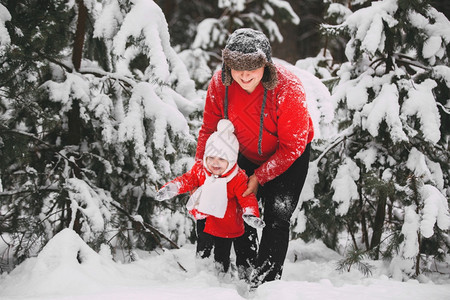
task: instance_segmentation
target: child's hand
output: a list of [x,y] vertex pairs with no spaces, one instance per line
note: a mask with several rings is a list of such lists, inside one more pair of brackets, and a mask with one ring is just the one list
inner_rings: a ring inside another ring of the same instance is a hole
[[196,209],[194,209],[189,211],[190,214],[193,215],[196,220],[200,220],[204,219],[208,217],[209,216],[200,212]]
[[178,193],[178,189],[177,185],[173,183],[169,183],[164,187],[160,189],[157,193],[155,197],[155,200],[159,201],[163,201],[171,198],[177,195]]
[[257,229],[261,229],[265,227],[265,223],[262,219],[257,217],[253,215],[243,215],[243,218],[246,223],[250,226]]

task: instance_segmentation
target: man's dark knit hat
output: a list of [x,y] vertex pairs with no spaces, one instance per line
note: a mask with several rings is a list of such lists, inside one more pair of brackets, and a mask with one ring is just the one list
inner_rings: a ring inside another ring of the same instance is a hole
[[262,32],[247,28],[243,28],[235,31],[228,39],[225,48],[222,52],[222,57],[223,61],[222,68],[222,81],[226,87],[232,84],[231,69],[240,71],[247,70],[252,70],[264,67],[264,74],[261,81],[263,86],[268,90],[274,89],[278,82],[276,68],[272,61],[270,43],[268,39]]

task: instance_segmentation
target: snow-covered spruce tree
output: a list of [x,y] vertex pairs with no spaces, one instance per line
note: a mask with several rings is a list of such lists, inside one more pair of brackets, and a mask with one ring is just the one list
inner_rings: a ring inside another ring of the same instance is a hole
[[247,27],[262,31],[267,35],[270,41],[276,41],[281,42],[283,39],[278,27],[277,22],[286,22],[298,24],[300,20],[291,7],[288,1],[283,0],[279,1],[263,0],[259,1],[239,0],[218,0],[218,6],[222,11],[220,18],[207,18],[200,22],[197,27],[197,34],[189,49],[184,50],[180,53],[198,87],[206,88],[210,78],[211,70],[215,70],[221,63],[221,51],[224,47],[229,36],[233,31],[239,28]]
[[[293,225],[291,233],[293,238],[301,238],[307,241],[321,238],[330,248],[338,248],[338,234],[344,226],[329,208],[333,206],[331,195],[324,195],[329,191],[328,174],[319,173],[318,164],[320,163],[321,170],[326,170],[330,167],[336,167],[337,157],[331,157],[329,150],[333,148],[338,132],[338,122],[334,113],[336,109],[336,101],[323,93],[316,99],[317,105],[311,105],[308,101],[308,108],[313,119],[315,130],[315,136],[312,142],[311,160],[307,179],[300,198],[301,203],[291,221]],[[341,66],[335,63],[331,49],[337,48],[330,45],[338,40],[339,45],[349,39],[341,35],[330,39],[327,32],[321,31],[326,36],[324,48],[320,50],[316,57],[310,57],[298,60],[295,65],[299,69],[305,70],[317,77],[331,92],[340,80],[336,73]],[[326,1],[328,7],[324,20],[334,25],[342,23],[352,12],[348,7],[338,3]],[[315,94],[318,89],[314,87],[311,91],[306,90],[307,100],[311,93]],[[316,107],[323,112],[320,116],[314,111]],[[318,176],[327,176],[322,181]],[[334,111],[326,113],[327,109]]]
[[[48,162],[57,161],[63,158],[64,154],[55,149],[57,143],[60,143],[62,135],[57,136],[61,126],[53,104],[42,106],[39,100],[42,92],[38,90],[39,86],[49,78],[49,60],[57,57],[69,43],[70,37],[65,34],[64,26],[70,23],[72,17],[62,1],[24,1],[20,3],[9,1],[1,1],[0,6],[1,14],[0,18],[2,47],[0,55],[0,84],[1,88],[0,99],[0,173],[1,179],[0,206],[1,235],[9,245],[8,253],[12,253],[16,260],[20,260],[34,253],[46,239],[46,227],[44,223],[53,223],[54,213],[40,215],[43,207],[48,207],[61,214],[62,198],[58,199],[58,189],[54,182],[54,177],[45,171]],[[53,227],[62,226],[67,215],[67,211]],[[60,32],[58,39],[50,38],[52,32]]]
[[376,259],[380,252],[387,257],[395,256],[411,263],[407,268],[402,267],[406,274],[419,274],[421,254],[435,259],[448,255],[449,248],[447,235],[450,223],[448,208],[449,184],[449,104],[450,70],[448,66],[449,59],[450,25],[449,20],[425,1],[384,0],[375,2],[369,7],[358,10],[351,15],[340,25],[323,27],[330,34],[347,34],[350,39],[345,50],[349,62],[342,65],[339,72],[340,82],[332,93],[338,104],[337,117],[340,124],[341,134],[319,158],[315,199],[327,208],[328,223],[314,223],[331,246],[337,247],[338,234],[346,230],[352,238],[355,249],[363,248],[373,250],[372,255]]
[[167,24],[159,7],[152,1],[79,1],[68,3],[64,1],[29,1],[25,3],[1,2],[12,16],[6,24],[11,42],[3,52],[0,72],[2,81],[0,130],[2,159],[0,172],[3,189],[0,193],[1,205],[2,232],[9,232],[8,239],[16,257],[31,255],[57,232],[66,227],[72,228],[96,249],[100,243],[109,242],[113,247],[126,249],[131,256],[135,247],[150,249],[162,241],[152,224],[179,243],[184,243],[191,233],[192,223],[189,218],[177,217],[181,212],[170,212],[179,201],[158,205],[151,201],[157,187],[173,177],[185,171],[190,165],[195,147],[192,131],[196,130],[195,125],[190,126],[189,115],[195,114],[200,106],[193,82],[189,77],[187,70],[170,45]]

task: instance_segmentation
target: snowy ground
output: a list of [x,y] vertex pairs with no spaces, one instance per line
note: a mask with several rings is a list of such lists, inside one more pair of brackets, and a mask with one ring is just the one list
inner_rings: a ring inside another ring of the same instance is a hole
[[299,240],[291,242],[285,266],[283,280],[264,284],[253,294],[248,294],[244,284],[229,276],[224,277],[216,275],[211,262],[195,260],[195,245],[187,245],[178,250],[169,250],[159,254],[138,253],[142,258],[130,264],[114,263],[108,250],[102,251],[98,254],[88,247],[73,231],[66,229],[53,238],[36,258],[28,259],[9,274],[0,274],[0,299],[152,299],[243,299],[247,298],[284,300],[289,299],[332,299],[359,300],[375,299],[416,300],[450,299],[450,274],[444,274],[433,278],[421,277],[421,283],[415,279],[403,282],[390,279],[387,275],[387,269],[382,262],[370,262],[376,267],[371,277],[366,277],[356,269],[343,273],[335,270],[336,263],[340,256],[319,243],[306,244]]

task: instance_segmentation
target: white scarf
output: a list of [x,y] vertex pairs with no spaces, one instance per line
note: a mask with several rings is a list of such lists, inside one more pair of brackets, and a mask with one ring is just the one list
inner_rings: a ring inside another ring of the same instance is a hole
[[201,213],[214,216],[218,218],[223,218],[226,211],[228,202],[227,191],[227,184],[238,172],[239,168],[236,166],[228,176],[224,177],[219,177],[216,175],[210,175],[205,171],[207,177],[204,183],[192,194],[187,203],[186,206],[188,210],[196,209]]

